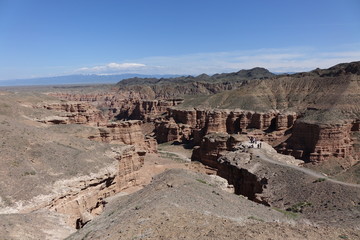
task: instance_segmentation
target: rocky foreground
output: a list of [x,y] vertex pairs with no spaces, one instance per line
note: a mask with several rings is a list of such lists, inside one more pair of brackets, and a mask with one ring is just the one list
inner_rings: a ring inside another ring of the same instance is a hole
[[232,194],[219,189],[211,176],[202,175],[182,170],[170,170],[157,176],[152,183],[140,191],[128,196],[112,199],[104,213],[75,234],[71,235],[68,239],[342,239],[338,236],[345,236],[349,239],[356,239],[360,237],[359,229],[351,228],[317,225],[309,221],[275,208],[270,208],[253,202],[243,197]]

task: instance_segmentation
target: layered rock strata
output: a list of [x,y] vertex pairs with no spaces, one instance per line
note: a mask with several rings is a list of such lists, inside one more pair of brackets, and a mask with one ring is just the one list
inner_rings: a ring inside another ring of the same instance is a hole
[[143,150],[149,152],[157,152],[157,143],[155,139],[149,137],[147,138],[143,133],[141,127],[143,121],[137,120],[130,120],[128,121],[121,121],[110,123],[98,128],[99,134],[94,136],[90,136],[89,139],[94,140],[110,143],[124,144],[131,145],[135,145],[139,150]]
[[69,220],[69,224],[79,229],[95,216],[100,214],[103,210],[103,208],[106,203],[105,198],[109,197],[131,186],[136,186],[137,172],[144,163],[144,158],[145,152],[141,151],[136,151],[133,146],[122,146],[124,147],[113,148],[113,155],[117,162],[113,165],[96,174],[59,183],[61,186],[62,193],[51,201],[51,204],[46,207],[50,209],[70,216]]
[[157,152],[157,143],[155,139],[144,135],[141,128],[142,121],[138,120],[111,122],[109,123],[107,118],[103,116],[102,112],[89,103],[75,102],[63,102],[59,103],[53,103],[41,106],[47,109],[63,113],[66,113],[60,116],[52,116],[46,117],[38,121],[50,124],[85,124],[98,127],[99,134],[90,136],[89,139],[96,140],[108,143],[112,143],[134,145],[140,150],[144,150],[148,152]]
[[114,95],[115,94],[103,93],[95,93],[85,94],[75,93],[57,92],[52,92],[47,94],[50,96],[51,96],[59,98],[65,100],[72,101],[87,102],[100,103],[98,102],[109,101]]
[[152,121],[161,115],[166,113],[168,108],[180,104],[184,100],[180,99],[147,100],[133,99],[129,99],[131,100],[124,99],[116,105],[110,105],[115,118],[118,119],[124,119],[141,120]]
[[263,130],[268,130],[270,127],[274,130],[281,130],[289,128],[293,125],[296,119],[296,113],[282,113],[274,111],[263,113],[241,110],[220,110],[184,109],[180,109],[170,108],[168,111],[168,116],[173,118],[178,123],[188,124],[193,128],[206,128],[208,132],[226,132],[230,133],[247,132],[248,130],[253,128]]
[[80,228],[103,211],[103,208],[106,203],[105,198],[109,197],[131,186],[136,186],[138,177],[137,172],[144,163],[145,151],[137,151],[134,146],[128,146],[121,145],[113,147],[111,152],[105,152],[108,156],[114,158],[114,162],[108,166],[90,174],[56,181],[51,187],[53,193],[46,195],[39,195],[26,202],[16,202],[16,207],[9,207],[1,209],[1,213],[29,213],[41,209],[48,209],[68,216],[66,220],[67,224],[75,228]]
[[353,152],[353,141],[351,138],[351,131],[359,131],[358,121],[350,123],[336,124],[314,124],[302,122],[297,122],[294,126],[292,136],[277,148],[280,153],[292,155],[297,158],[302,159],[307,159],[312,162],[317,162],[324,161],[332,157],[341,158],[351,158],[358,159],[357,153]]
[[167,108],[175,106],[183,102],[183,99],[179,98],[169,99],[157,99],[149,100],[138,98],[129,98],[116,93],[110,94],[99,93],[95,94],[81,94],[59,93],[49,93],[49,95],[57,97],[66,100],[70,101],[87,102],[94,104],[99,108],[103,109],[106,114],[105,114],[108,119],[127,120],[142,120],[151,121],[155,118],[167,112]]
[[259,139],[265,140],[271,143],[284,136],[286,131],[292,127],[296,119],[296,113],[282,113],[276,112],[260,113],[248,111],[236,110],[232,111],[228,110],[209,110],[187,109],[184,110],[172,108],[168,110],[168,121],[164,121],[156,125],[155,130],[158,141],[162,142],[182,139],[183,140],[188,140],[193,137],[195,145],[199,145],[203,136],[209,133],[216,132],[228,133],[232,134],[237,133],[245,133],[251,136],[255,136]]
[[261,113],[237,110],[233,111],[225,110],[206,110],[186,109],[184,110],[171,108],[168,112],[169,121],[164,121],[156,125],[156,135],[159,142],[178,140],[194,140],[195,145],[201,145],[202,138],[207,134],[215,132],[227,133],[231,134],[236,133],[244,133],[259,140],[265,141],[274,146],[278,146],[276,149],[281,153],[294,156],[295,158],[302,159],[306,161],[317,162],[324,161],[332,157],[341,158],[346,158],[355,163],[359,158],[359,153],[354,151],[351,135],[352,132],[358,132],[360,128],[359,120],[349,121],[337,124],[325,124],[309,123],[298,121],[296,113],[282,113],[273,111],[265,113]]
[[247,136],[234,134],[230,135],[226,133],[211,133],[205,136],[204,136],[201,142],[200,146],[196,146],[194,147],[191,159],[194,161],[199,161],[208,166],[214,168],[219,169],[220,166],[217,160],[220,157],[225,155],[229,152],[242,147],[238,144],[247,140]]
[[62,102],[58,103],[48,103],[44,105],[39,106],[46,109],[64,113],[62,116],[50,116],[39,120],[40,122],[58,124],[81,124],[98,125],[106,120],[101,111],[96,108],[92,105],[87,103],[75,102]]
[[186,142],[186,141],[190,140],[192,132],[190,125],[180,123],[176,123],[172,118],[169,120],[157,121],[155,125],[156,139],[159,143],[162,143],[172,141]]
[[268,155],[274,158],[278,161],[284,163],[297,166],[302,165],[304,161],[296,159],[292,156],[280,154],[272,147],[268,144],[261,141],[257,141],[256,143],[252,143],[249,138],[245,135],[232,134],[220,133],[210,133],[203,137],[200,146],[195,146],[192,155],[191,159],[194,161],[199,161],[205,164],[214,168],[219,169],[219,163],[218,159],[223,156],[230,152],[238,151],[243,152],[247,152],[252,149],[261,149],[265,150]]

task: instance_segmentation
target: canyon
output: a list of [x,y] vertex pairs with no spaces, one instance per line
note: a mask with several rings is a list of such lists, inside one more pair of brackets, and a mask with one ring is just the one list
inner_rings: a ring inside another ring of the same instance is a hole
[[[119,120],[141,120],[155,123],[155,136],[158,142],[176,141],[188,141],[192,138],[196,146],[203,136],[211,132],[238,133],[244,133],[270,143],[283,154],[289,154],[308,162],[321,162],[333,158],[342,158],[351,164],[357,163],[360,154],[351,146],[355,143],[351,136],[359,129],[360,110],[355,103],[359,97],[358,91],[359,87],[358,62],[346,64],[340,64],[328,69],[317,69],[311,72],[276,76],[270,74],[262,69],[254,69],[236,73],[210,76],[200,76],[195,78],[155,79],[142,79],[138,78],[121,81],[117,86],[113,88],[113,93],[84,94],[51,93],[52,96],[56,96],[62,99],[94,103],[100,108],[105,109],[108,118]],[[208,83],[206,92],[198,88],[199,84]],[[228,88],[218,88],[219,84],[225,84]],[[206,94],[200,97],[196,94]],[[179,92],[180,85],[183,90]],[[140,93],[145,95],[135,95]]]
[[[90,138],[108,142],[116,141],[126,144],[132,144],[136,142],[148,151],[156,151],[156,141],[152,138],[142,139],[139,126],[143,122],[154,122],[155,136],[158,143],[173,141],[185,142],[193,140],[195,145],[199,144],[201,140],[207,133],[216,132],[246,134],[259,140],[268,142],[282,153],[291,155],[297,158],[312,162],[321,162],[332,157],[345,159],[350,162],[358,162],[359,154],[353,150],[352,144],[351,133],[359,131],[359,119],[349,120],[344,123],[337,123],[323,124],[302,122],[301,118],[297,121],[298,116],[295,112],[277,111],[261,112],[241,110],[217,109],[173,108],[183,100],[177,99],[177,101],[125,101],[121,104],[118,100],[116,109],[112,103],[109,111],[118,114],[112,116],[106,115],[106,117],[99,111],[93,110],[88,103],[79,102],[77,107],[81,109],[75,111],[73,106],[66,104],[61,109],[61,106],[46,106],[47,109],[56,109],[73,113],[64,116],[50,117],[40,120],[44,122],[69,123],[88,123],[102,127],[98,136],[90,136]],[[137,119],[132,121],[126,120],[119,123],[106,123],[105,119]],[[76,97],[79,101],[84,98],[86,102],[89,98]],[[128,133],[122,132],[129,128]],[[65,97],[61,97],[75,99],[72,97]]]
[[[56,215],[64,224],[65,234],[69,234],[75,230],[82,227],[96,216],[102,213],[106,199],[124,190],[138,185],[138,172],[143,165],[146,153],[156,151],[156,142],[146,140],[137,122],[117,126],[121,130],[116,132],[115,144],[107,144],[107,138],[100,138],[103,129],[115,127],[106,125],[106,120],[99,110],[88,104],[71,102],[55,101],[39,95],[22,95],[21,97],[16,94],[8,92],[2,96],[0,100],[2,108],[0,129],[2,134],[1,159],[2,169],[0,203],[1,207],[0,212],[5,216],[14,216],[10,219],[17,219],[15,216],[26,216],[37,219],[41,216],[39,221],[51,221]],[[49,224],[48,232],[55,231],[57,226]],[[57,119],[62,118],[64,121],[44,121],[44,119]],[[91,140],[93,135],[99,137],[98,141]],[[36,214],[48,210],[49,214]],[[52,239],[62,239],[60,234]],[[129,144],[140,143],[135,146]]]
[[[218,236],[221,232],[210,219],[215,218],[231,233],[242,224],[248,227],[255,222],[254,229],[264,228],[261,222],[272,225],[281,236],[281,231],[291,233],[299,240],[306,229],[313,239],[321,232],[335,238],[343,233],[354,238],[360,236],[356,228],[359,214],[360,189],[356,182],[341,182],[321,173],[310,170],[306,166],[322,167],[335,160],[342,164],[341,175],[356,170],[359,160],[360,109],[356,103],[359,98],[359,61],[304,73],[276,75],[259,68],[228,74],[205,75],[167,79],[127,79],[103,89],[92,89],[89,93],[77,87],[45,88],[39,92],[5,90],[0,95],[1,166],[0,222],[10,221],[0,233],[10,238],[16,231],[18,223],[24,224],[24,229],[31,229],[31,221],[22,222],[21,218],[49,222],[44,231],[32,232],[30,239],[64,239],[95,239],[106,232],[114,238],[138,236],[133,226],[138,225],[149,236],[156,238],[167,236],[172,220],[191,230],[197,225],[188,223],[184,216],[191,215],[200,222],[211,222],[211,228],[199,238],[206,239],[212,227]],[[58,219],[63,232],[56,237],[54,219]],[[259,212],[240,212],[240,204],[247,209],[259,208]],[[291,220],[302,226],[298,232],[291,227]],[[237,209],[236,217],[227,206]],[[294,219],[289,220],[286,214],[293,214]],[[168,170],[172,168],[180,168],[188,170]],[[159,220],[164,226],[155,225]],[[314,224],[320,226],[316,231]],[[157,231],[148,230],[156,227]]]

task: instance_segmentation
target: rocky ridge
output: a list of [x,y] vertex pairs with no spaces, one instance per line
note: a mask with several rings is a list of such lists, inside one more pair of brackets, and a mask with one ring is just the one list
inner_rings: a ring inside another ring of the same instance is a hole
[[240,70],[239,72],[218,74],[211,76],[204,74],[202,74],[196,77],[191,76],[174,78],[164,78],[160,79],[152,78],[131,78],[120,81],[116,86],[118,89],[118,93],[129,98],[154,99],[159,99],[176,98],[187,95],[198,95],[218,93],[227,90],[236,89],[255,79],[268,79],[276,76],[263,68],[254,68],[249,70]]

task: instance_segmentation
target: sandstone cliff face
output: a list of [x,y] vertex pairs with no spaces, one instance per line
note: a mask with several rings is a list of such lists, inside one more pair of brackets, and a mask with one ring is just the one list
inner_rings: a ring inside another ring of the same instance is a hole
[[232,134],[237,133],[245,133],[249,136],[257,137],[256,139],[265,141],[274,146],[279,145],[277,149],[280,153],[287,154],[306,161],[317,162],[326,160],[332,157],[343,158],[358,159],[358,153],[353,152],[353,141],[350,135],[352,131],[359,131],[360,127],[359,120],[349,121],[343,124],[334,124],[322,125],[314,123],[296,122],[297,116],[295,113],[282,113],[273,111],[265,113],[260,113],[248,111],[210,110],[201,110],[189,109],[183,110],[170,108],[168,111],[168,116],[172,121],[159,123],[156,128],[156,134],[161,142],[177,140],[194,140],[195,145],[202,145],[201,141],[206,134],[219,132]]
[[278,151],[285,154],[289,154],[301,159],[307,159],[312,162],[317,162],[326,160],[331,157],[345,158],[352,157],[354,153],[353,151],[352,140],[350,136],[351,131],[358,131],[358,124],[356,121],[353,123],[335,124],[323,125],[300,122],[297,122],[294,126],[292,136],[278,148]]
[[119,102],[117,106],[112,105],[113,112],[115,113],[114,116],[117,119],[126,119],[141,120],[152,121],[159,116],[167,112],[167,108],[175,106],[181,103],[182,99],[157,100],[151,100],[129,99],[131,100],[124,99],[123,101]]
[[67,217],[66,223],[75,228],[80,228],[93,218],[101,213],[106,202],[104,199],[117,193],[129,187],[137,185],[137,172],[144,163],[144,158],[145,152],[136,150],[134,146],[119,145],[104,153],[114,160],[112,164],[94,171],[88,174],[65,179],[58,180],[49,186],[52,190],[50,193],[36,196],[29,200],[25,201],[19,201],[13,206],[0,209],[2,213],[29,213],[41,209],[48,209],[63,214]]
[[73,93],[56,92],[52,92],[54,93],[48,93],[49,96],[53,96],[58,98],[70,101],[89,102],[100,102],[108,100],[113,96],[113,94],[103,93],[85,94]]
[[46,123],[61,124],[82,124],[97,125],[102,122],[106,121],[106,120],[101,111],[97,109],[92,105],[87,103],[75,102],[64,102],[60,103],[49,103],[42,106],[41,107],[51,110],[64,113],[62,116],[57,116],[49,117],[39,120]]
[[131,120],[129,121],[122,121],[106,124],[102,127],[99,128],[99,135],[94,136],[90,136],[89,139],[100,141],[108,143],[113,143],[133,145],[137,147],[137,149],[142,150],[149,152],[157,152],[157,144],[155,139],[151,138],[146,138],[141,129],[142,121],[138,120]]
[[[270,206],[294,212],[300,213],[308,219],[332,222],[335,219],[339,219],[340,212],[346,212],[347,216],[353,219],[346,224],[351,224],[351,221],[356,221],[358,214],[352,214],[356,207],[353,202],[359,200],[358,187],[339,183],[328,178],[324,181],[318,183],[318,179],[324,177],[320,174],[316,173],[310,173],[302,168],[291,167],[287,164],[278,163],[276,154],[270,157],[268,149],[262,149],[249,149],[248,152],[237,151],[231,152],[217,159],[219,167],[217,173],[220,176],[228,180],[229,184],[234,184],[235,193],[246,196],[251,200]],[[341,211],[333,214],[334,209],[328,206],[334,206]],[[301,207],[299,205],[300,202],[307,203],[312,203]],[[323,199],[327,199],[326,204]]]
[[[61,116],[52,116],[41,119],[40,122],[55,124],[85,124],[98,127],[99,135],[91,136],[88,138],[90,139],[111,143],[134,145],[140,150],[144,150],[148,152],[157,152],[157,143],[155,139],[149,137],[145,137],[141,129],[142,121],[138,120],[123,121],[113,122],[109,123],[107,118],[103,116],[102,112],[89,103],[77,102],[63,102],[61,103],[50,103],[42,106],[44,108],[62,113]],[[152,111],[150,107],[150,111]]]
[[59,98],[70,101],[87,102],[94,104],[99,108],[103,108],[106,113],[106,118],[110,120],[112,119],[123,120],[144,120],[151,121],[155,118],[167,112],[167,108],[175,106],[183,102],[183,99],[178,98],[170,99],[159,99],[147,100],[140,97],[131,97],[127,96],[127,97],[122,94],[113,92],[113,93],[104,94],[106,93],[88,94],[81,94],[59,93],[54,93],[48,94]]
[[[230,158],[228,158],[224,154],[218,161],[218,165],[219,163],[217,174],[222,177],[228,180],[228,182],[234,186],[235,194],[246,196],[250,200],[269,206],[268,200],[261,195],[266,187],[267,183],[267,178],[262,178],[249,171],[249,169],[239,167],[237,162]],[[251,155],[248,153],[242,152],[237,152],[237,157],[243,161],[248,163],[251,159]]]
[[[233,110],[235,111],[225,110],[207,110],[185,109],[186,110],[170,108],[168,111],[168,116],[169,120],[156,125],[156,135],[161,142],[181,139],[186,141],[193,137],[195,145],[199,145],[202,137],[209,133],[219,132],[232,134],[237,133],[246,133],[250,136],[255,136],[259,139],[270,141],[271,143],[284,136],[286,130],[292,127],[296,119],[296,113],[290,113],[286,114],[277,112],[259,113],[249,111]],[[254,131],[254,129],[261,130],[259,131]],[[189,133],[189,129],[191,129],[190,135]]]
[[144,158],[145,152],[135,150],[134,146],[121,146],[123,147],[114,148],[112,155],[118,161],[112,166],[110,166],[96,174],[75,179],[68,180],[58,183],[59,186],[55,186],[55,189],[60,190],[61,194],[52,199],[50,204],[44,207],[69,216],[68,224],[76,228],[80,228],[95,217],[101,213],[106,202],[104,199],[113,195],[131,186],[136,186],[137,172],[144,163]]
[[229,184],[234,185],[235,194],[240,194],[246,196],[251,200],[268,205],[264,199],[261,199],[259,194],[263,192],[263,185],[267,184],[266,179],[258,179],[258,177],[250,172],[246,169],[238,167],[236,161],[228,160],[230,159],[225,157],[231,152],[238,150],[236,153],[242,160],[242,161],[249,162],[251,158],[250,154],[246,152],[244,143],[250,141],[247,137],[243,135],[220,133],[210,133],[203,138],[201,145],[194,148],[191,159],[194,161],[199,161],[206,165],[216,169],[218,175],[228,180]]
[[187,124],[194,128],[206,128],[208,132],[226,132],[230,133],[245,132],[249,129],[253,128],[263,130],[268,130],[270,127],[274,130],[281,130],[292,127],[296,119],[296,113],[290,113],[286,114],[273,111],[265,113],[260,113],[242,110],[198,110],[194,109],[190,110],[185,110],[169,108],[168,116],[173,117],[176,122],[180,123]]
[[192,132],[192,130],[190,126],[186,124],[178,123],[177,123],[171,118],[170,120],[166,121],[162,121],[156,122],[155,127],[155,132],[156,140],[160,143],[162,143],[172,141],[186,142],[186,141],[190,140]]
[[199,161],[206,165],[214,168],[219,169],[220,166],[217,160],[220,157],[235,149],[236,145],[242,142],[247,140],[246,136],[234,134],[230,135],[226,133],[211,133],[205,136],[204,136],[201,142],[200,146],[196,146],[193,151],[191,159],[194,161]]

